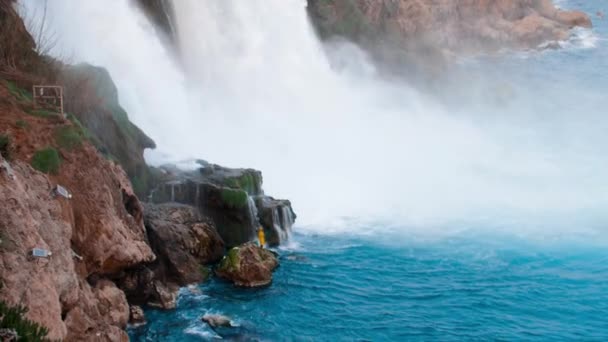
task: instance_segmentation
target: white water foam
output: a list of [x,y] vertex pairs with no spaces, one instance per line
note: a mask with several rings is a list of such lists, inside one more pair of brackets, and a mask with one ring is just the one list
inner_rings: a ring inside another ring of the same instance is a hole
[[[135,8],[122,1],[99,3],[90,1],[58,0],[49,2],[51,27],[59,33],[66,50],[73,51],[76,58],[107,67],[118,85],[121,101],[134,121],[156,140],[160,150],[147,156],[153,162],[201,157],[228,166],[250,166],[264,171],[266,192],[292,199],[300,223],[319,228],[338,222],[347,232],[349,220],[386,220],[405,230],[442,231],[447,225],[456,229],[473,226],[502,227],[522,231],[556,229],[576,233],[585,227],[606,227],[608,200],[608,162],[604,155],[606,121],[595,112],[575,111],[578,96],[602,103],[600,97],[581,94],[577,89],[567,89],[571,103],[556,96],[556,82],[550,79],[532,89],[519,83],[506,93],[500,84],[509,84],[509,73],[492,80],[473,74],[462,80],[463,96],[460,106],[448,106],[404,83],[387,83],[375,75],[374,69],[357,49],[340,49],[349,67],[333,71],[308,21],[302,0],[174,0],[182,70],[162,45],[153,28]],[[28,7],[40,6],[38,1],[28,0]]]

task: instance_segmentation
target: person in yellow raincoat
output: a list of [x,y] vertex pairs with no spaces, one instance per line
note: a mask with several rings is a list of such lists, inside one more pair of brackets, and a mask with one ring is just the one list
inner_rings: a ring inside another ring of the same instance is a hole
[[263,227],[260,226],[258,229],[258,239],[260,247],[262,247],[262,249],[265,245],[265,236]]

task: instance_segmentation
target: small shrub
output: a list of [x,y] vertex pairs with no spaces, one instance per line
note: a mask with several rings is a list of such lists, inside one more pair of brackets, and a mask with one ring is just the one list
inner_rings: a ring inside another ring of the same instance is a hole
[[50,147],[36,152],[32,159],[31,164],[35,169],[44,173],[51,174],[57,174],[61,163],[61,160],[58,151],[55,149]]
[[70,150],[81,146],[84,136],[83,132],[79,128],[72,126],[64,126],[56,129],[54,134],[56,142],[58,143],[60,147]]
[[26,121],[22,120],[17,120],[16,122],[16,126],[19,128],[24,129],[29,128],[29,124]]
[[14,330],[19,337],[19,341],[33,341],[31,342],[45,341],[48,334],[48,329],[24,317],[28,310],[26,307],[20,306],[11,307],[5,301],[0,301],[0,329],[7,329]]

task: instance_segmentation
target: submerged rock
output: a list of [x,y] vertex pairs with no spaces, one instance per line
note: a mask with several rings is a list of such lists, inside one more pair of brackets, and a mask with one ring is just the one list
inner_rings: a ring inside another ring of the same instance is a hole
[[278,265],[278,261],[275,254],[252,243],[248,243],[237,247],[232,248],[222,260],[216,270],[216,274],[221,277],[232,282],[237,286],[250,287],[255,287],[264,286],[270,284],[272,280],[272,273]]
[[203,321],[213,328],[222,327],[232,327],[231,319],[229,317],[222,315],[206,314],[200,319]]

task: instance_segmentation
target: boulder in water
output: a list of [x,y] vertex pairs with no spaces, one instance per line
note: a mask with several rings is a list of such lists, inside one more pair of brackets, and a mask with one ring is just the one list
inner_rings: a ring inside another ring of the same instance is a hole
[[224,327],[232,327],[231,319],[229,317],[222,315],[209,314],[205,314],[201,319],[203,321],[213,328]]
[[177,298],[179,287],[174,284],[165,284],[159,281],[155,281],[153,285],[154,287],[156,297],[158,300],[158,302],[149,302],[148,304],[153,307],[169,310],[175,309],[177,304]]
[[237,247],[232,248],[222,260],[216,270],[216,274],[221,277],[234,283],[235,285],[245,287],[255,287],[264,286],[270,284],[272,280],[272,273],[278,265],[278,261],[275,254],[252,243],[248,243]]
[[135,306],[130,306],[130,317],[129,322],[134,325],[142,325],[146,323],[145,315],[143,309],[139,306],[133,305]]

